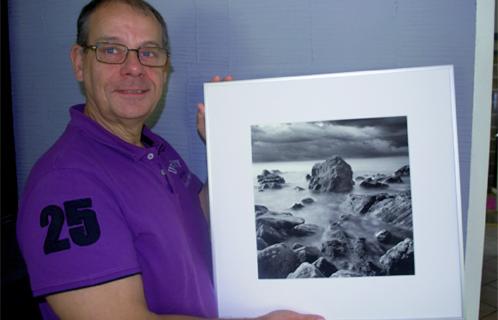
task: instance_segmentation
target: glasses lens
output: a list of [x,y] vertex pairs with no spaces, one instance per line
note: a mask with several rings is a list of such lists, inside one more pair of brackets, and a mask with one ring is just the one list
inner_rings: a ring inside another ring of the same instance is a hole
[[167,55],[166,51],[162,48],[156,47],[143,47],[139,49],[139,57],[140,61],[143,65],[156,67],[163,66],[166,64],[167,60]]
[[98,60],[105,63],[118,64],[124,62],[126,57],[127,49],[125,46],[117,44],[97,44],[96,47],[97,47],[96,52]]

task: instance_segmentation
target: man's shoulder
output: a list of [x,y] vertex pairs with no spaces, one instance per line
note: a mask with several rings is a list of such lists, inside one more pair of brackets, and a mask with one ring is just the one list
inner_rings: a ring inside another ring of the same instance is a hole
[[98,177],[101,159],[99,159],[99,145],[94,143],[80,130],[68,127],[62,135],[57,140],[37,161],[32,168],[27,181],[26,187],[26,191],[43,181],[51,180],[63,176],[70,180],[78,179],[83,175],[90,177]]
[[92,145],[81,131],[73,128],[68,127],[66,130],[56,141],[38,160],[31,171],[36,171],[43,172],[60,169],[83,169],[92,163],[92,149],[96,148]]

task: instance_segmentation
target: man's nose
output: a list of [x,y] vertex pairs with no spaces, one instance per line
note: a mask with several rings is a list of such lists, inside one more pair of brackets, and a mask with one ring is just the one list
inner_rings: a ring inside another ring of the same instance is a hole
[[122,69],[121,69],[123,74],[128,75],[134,76],[138,76],[142,75],[144,71],[144,67],[141,63],[138,57],[138,53],[139,54],[137,49],[129,49],[127,55],[125,62],[123,64]]

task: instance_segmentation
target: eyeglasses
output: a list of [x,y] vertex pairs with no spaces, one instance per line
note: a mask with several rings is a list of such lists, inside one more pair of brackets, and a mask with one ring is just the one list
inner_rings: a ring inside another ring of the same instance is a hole
[[168,60],[168,53],[164,48],[158,47],[140,47],[136,49],[130,49],[124,45],[111,43],[97,43],[94,45],[82,45],[83,48],[95,51],[97,61],[108,64],[121,64],[125,62],[129,51],[135,51],[139,61],[142,65],[152,67],[161,67],[165,66]]

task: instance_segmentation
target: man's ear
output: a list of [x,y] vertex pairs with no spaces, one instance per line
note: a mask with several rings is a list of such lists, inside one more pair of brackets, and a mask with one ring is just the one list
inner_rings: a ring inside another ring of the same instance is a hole
[[74,44],[71,49],[70,56],[72,63],[73,70],[75,74],[76,79],[81,82],[83,81],[83,49],[80,45]]
[[170,74],[171,70],[172,72],[170,61],[168,57],[168,60],[165,66],[164,67],[163,72],[164,82],[166,83]]

